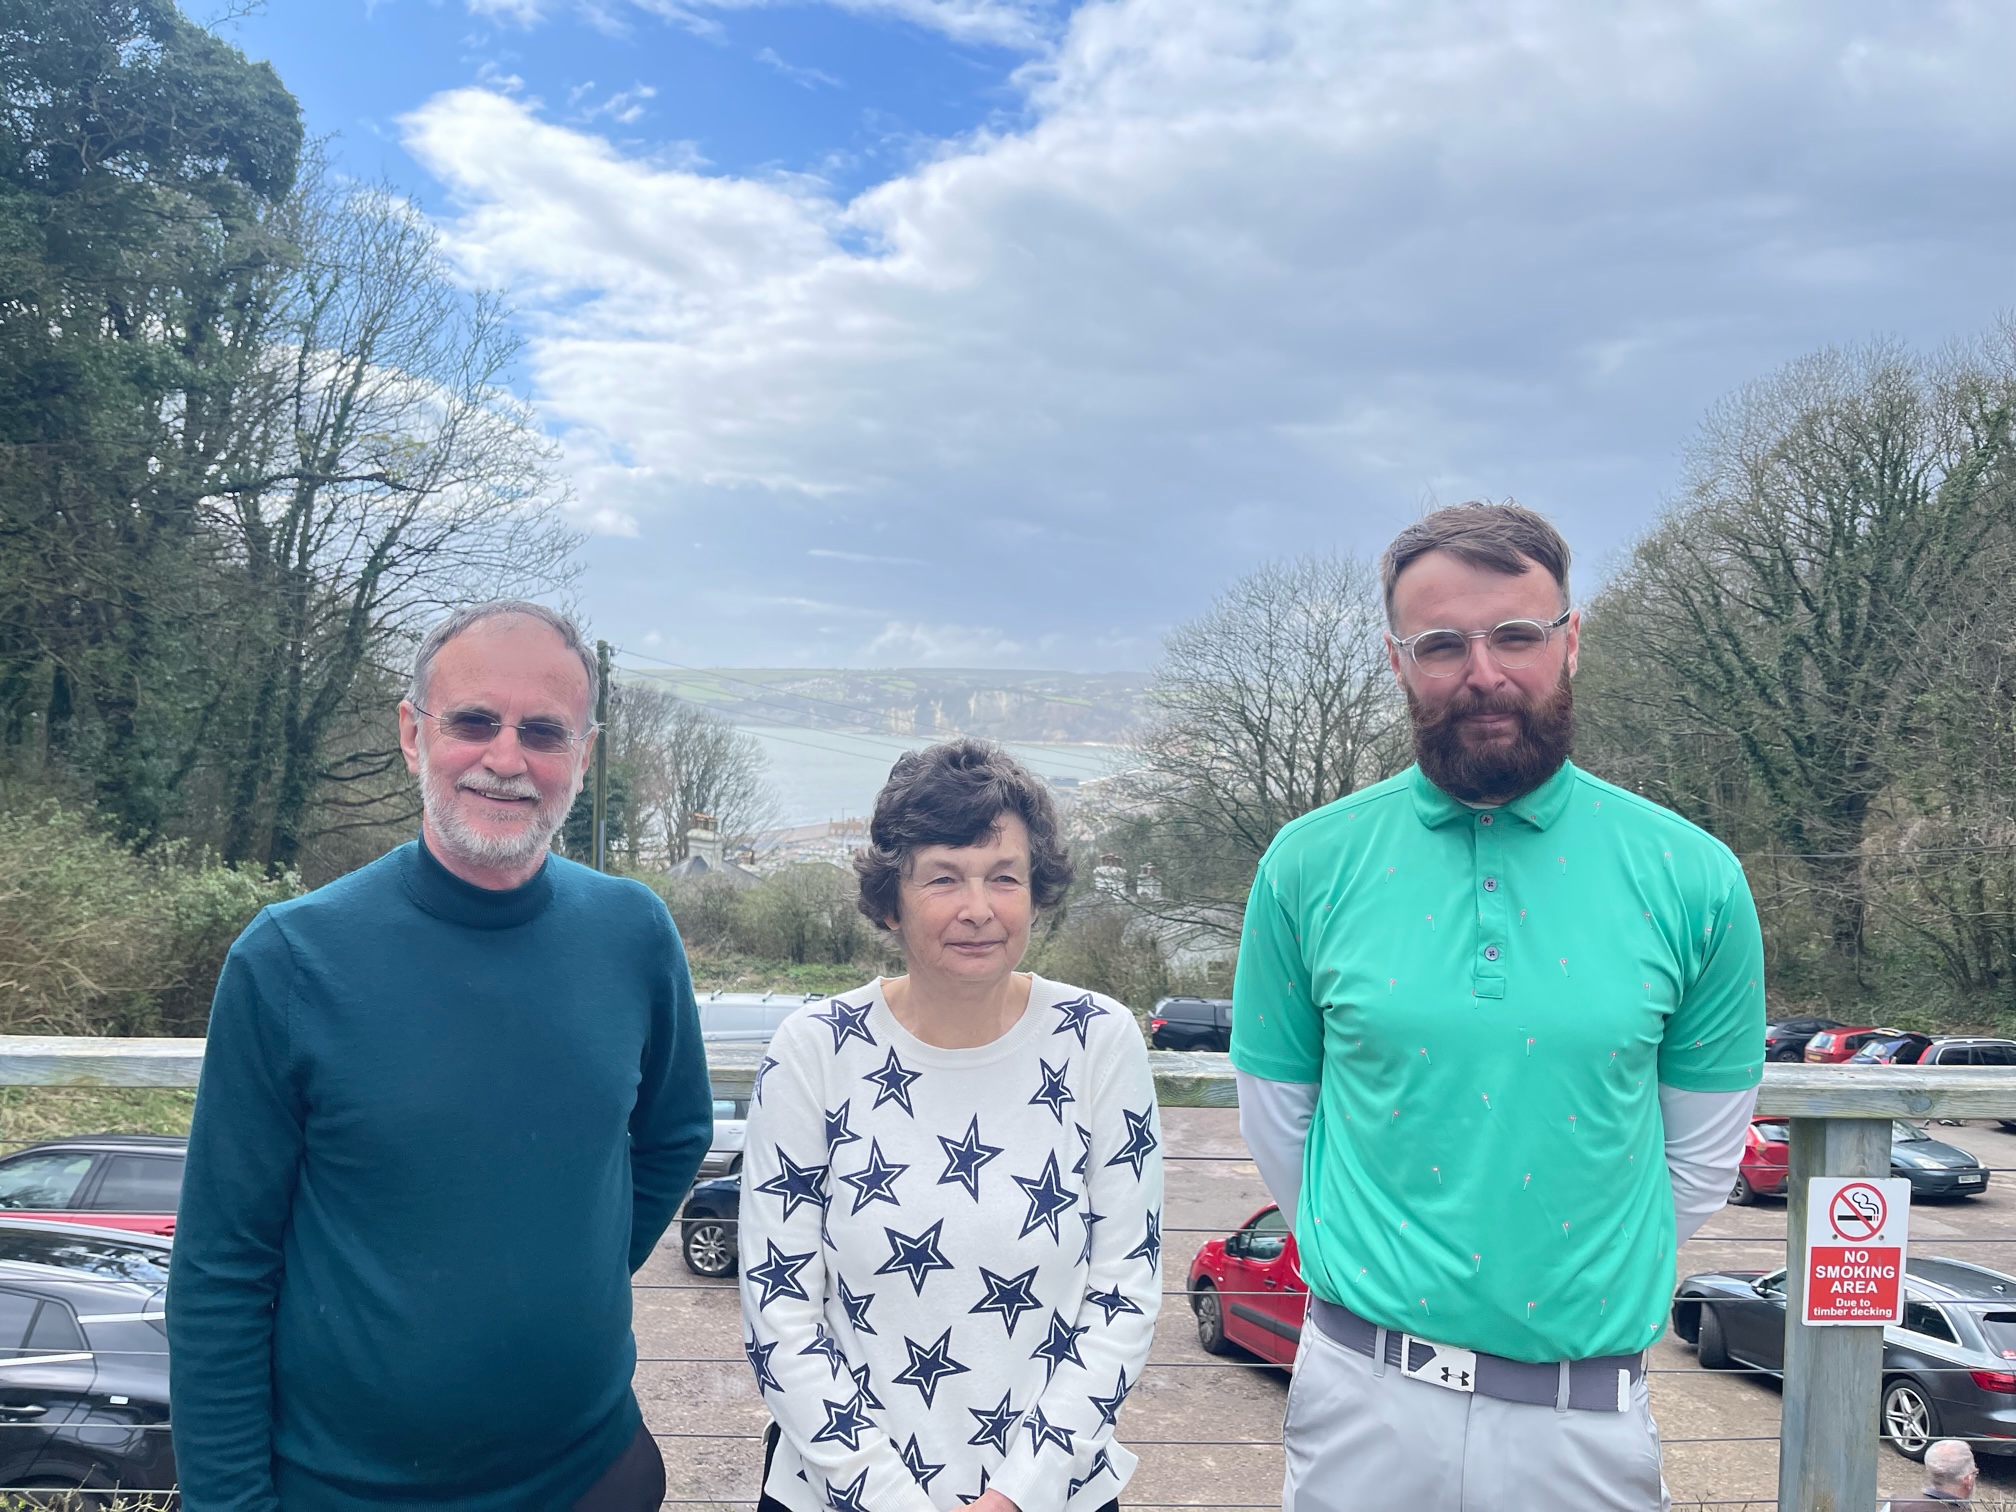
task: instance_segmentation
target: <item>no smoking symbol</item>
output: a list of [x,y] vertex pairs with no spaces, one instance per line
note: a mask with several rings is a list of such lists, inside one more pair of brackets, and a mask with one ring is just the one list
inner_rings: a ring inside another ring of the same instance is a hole
[[1828,1208],[1828,1223],[1838,1237],[1850,1243],[1867,1242],[1883,1230],[1887,1219],[1887,1204],[1880,1190],[1868,1183],[1855,1183],[1842,1188],[1835,1195]]

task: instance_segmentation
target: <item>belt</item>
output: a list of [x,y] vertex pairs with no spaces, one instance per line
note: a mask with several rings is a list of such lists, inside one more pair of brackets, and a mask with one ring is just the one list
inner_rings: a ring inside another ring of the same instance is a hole
[[1580,1410],[1623,1412],[1629,1409],[1632,1385],[1644,1374],[1644,1353],[1542,1363],[1524,1362],[1432,1342],[1410,1334],[1382,1328],[1339,1305],[1311,1293],[1308,1303],[1309,1317],[1324,1335],[1346,1348],[1399,1369],[1404,1376],[1444,1388],[1523,1404]]

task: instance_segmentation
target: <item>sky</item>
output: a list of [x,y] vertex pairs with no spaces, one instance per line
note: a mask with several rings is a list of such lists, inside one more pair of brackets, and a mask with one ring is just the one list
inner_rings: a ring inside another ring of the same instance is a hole
[[1574,545],[1583,595],[1683,488],[1686,449],[1709,407],[1809,350],[1891,338],[1928,351],[1979,336],[2016,303],[2016,8],[1995,0],[1650,0],[1610,7],[1579,0],[800,0],[275,0],[228,34],[275,66],[347,173],[385,177],[419,201],[470,285],[505,289],[527,344],[516,378],[559,446],[585,544],[579,606],[624,651],[684,665],[1148,668],[1164,635],[1261,562],[1319,550],[1370,555],[1434,503],[1512,496],[1551,515]]

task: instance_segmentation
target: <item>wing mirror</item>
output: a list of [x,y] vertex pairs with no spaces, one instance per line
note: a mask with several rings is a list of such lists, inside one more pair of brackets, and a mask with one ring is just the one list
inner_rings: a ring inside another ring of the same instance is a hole
[[1247,1254],[1249,1246],[1249,1235],[1242,1230],[1228,1237],[1225,1243],[1224,1249],[1226,1254],[1233,1257],[1243,1257]]

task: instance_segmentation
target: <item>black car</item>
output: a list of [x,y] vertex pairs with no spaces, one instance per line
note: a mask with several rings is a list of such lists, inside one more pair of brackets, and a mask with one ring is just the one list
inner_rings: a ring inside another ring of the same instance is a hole
[[1953,1145],[1935,1139],[1919,1127],[1905,1120],[1892,1120],[1891,1176],[1910,1180],[1913,1201],[1933,1197],[1982,1195],[1989,1181],[1989,1172],[1974,1155]]
[[0,1424],[0,1486],[48,1491],[167,1491],[176,1480],[171,1437],[164,1302],[169,1246],[144,1236],[71,1224],[0,1221]]
[[[1967,1438],[1977,1453],[2016,1454],[2016,1278],[1956,1260],[1912,1258],[1906,1262],[1904,1324],[1884,1328],[1880,1430],[1902,1454],[1920,1460],[1932,1441],[1950,1436]],[[1674,1333],[1696,1347],[1700,1364],[1707,1369],[1751,1368],[1782,1375],[1787,1306],[1782,1268],[1772,1272],[1736,1270],[1690,1275],[1678,1288],[1672,1314]]]
[[1230,1044],[1232,1001],[1193,997],[1168,997],[1157,1002],[1150,1016],[1150,1044],[1158,1050],[1228,1051]]
[[680,1212],[682,1258],[690,1271],[710,1279],[735,1275],[739,1257],[738,1243],[740,1171],[732,1175],[700,1182],[691,1191]]
[[1766,1059],[1772,1061],[1801,1061],[1807,1044],[1815,1034],[1825,1030],[1843,1027],[1840,1022],[1824,1017],[1805,1017],[1790,1019],[1767,1025],[1765,1037]]

